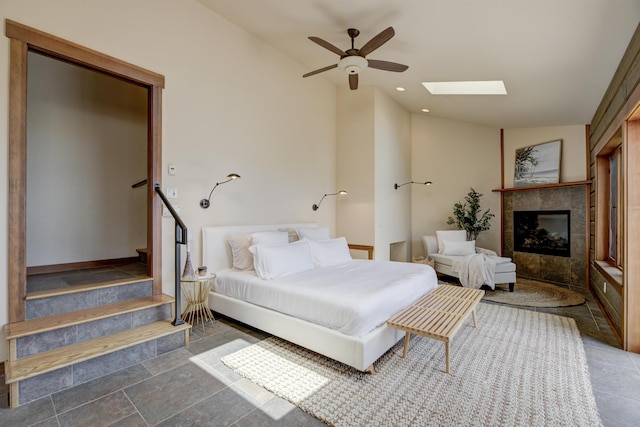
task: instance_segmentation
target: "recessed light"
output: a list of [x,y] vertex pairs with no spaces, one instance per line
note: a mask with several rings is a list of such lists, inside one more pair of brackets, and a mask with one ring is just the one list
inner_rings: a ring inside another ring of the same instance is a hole
[[404,92],[406,89],[403,87],[396,87],[396,90],[400,92]]
[[500,81],[465,81],[443,82],[422,82],[423,86],[433,95],[506,95],[507,93],[503,81],[499,80]]
[[420,110],[423,112],[428,113],[431,111],[429,109],[425,108],[424,108]]

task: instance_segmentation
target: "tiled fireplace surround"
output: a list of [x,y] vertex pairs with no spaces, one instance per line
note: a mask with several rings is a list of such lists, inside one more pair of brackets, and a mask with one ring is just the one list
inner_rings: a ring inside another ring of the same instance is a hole
[[[586,287],[587,257],[588,248],[587,243],[588,234],[587,223],[587,195],[588,187],[584,185],[528,189],[512,189],[502,192],[503,201],[502,205],[503,249],[503,255],[512,258],[517,267],[517,277],[526,277],[559,284]],[[514,211],[533,211],[536,210],[570,210],[570,226],[571,258],[565,257],[519,252],[514,252]]]

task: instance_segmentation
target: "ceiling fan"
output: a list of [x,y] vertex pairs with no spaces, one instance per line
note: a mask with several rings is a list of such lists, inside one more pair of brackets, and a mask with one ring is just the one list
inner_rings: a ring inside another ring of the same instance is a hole
[[352,91],[358,88],[358,75],[361,70],[367,67],[388,71],[398,72],[402,72],[409,68],[407,65],[386,61],[370,59],[366,59],[365,57],[388,41],[396,34],[392,27],[388,27],[370,40],[358,50],[354,46],[354,40],[360,33],[358,29],[351,28],[346,31],[351,39],[351,49],[344,51],[330,43],[318,37],[310,36],[309,39],[319,45],[339,55],[341,60],[338,63],[312,71],[303,75],[303,77],[308,77],[334,68],[338,68],[346,72],[349,76],[349,86]]

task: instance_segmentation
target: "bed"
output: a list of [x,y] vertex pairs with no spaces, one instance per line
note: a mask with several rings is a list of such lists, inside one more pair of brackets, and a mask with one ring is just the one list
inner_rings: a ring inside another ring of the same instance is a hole
[[[231,270],[233,256],[229,241],[231,237],[243,234],[276,231],[289,231],[304,228],[315,228],[317,224],[301,223],[293,224],[203,227],[202,264],[217,276],[208,298],[209,307],[216,312],[282,338],[363,371],[373,371],[373,363],[405,335],[402,331],[387,327],[386,320],[437,286],[437,279],[434,269],[423,264],[359,260],[350,260],[345,263],[322,267],[269,280],[260,279],[255,272]],[[342,309],[354,310],[359,316],[363,311],[369,318],[370,326],[364,326]],[[345,307],[332,308],[326,294],[341,295],[340,301],[345,302]],[[374,300],[372,308],[353,306],[353,300]],[[367,291],[360,297],[354,297],[352,287]],[[294,293],[278,294],[280,287],[292,289]],[[274,309],[269,302],[279,300],[281,305]],[[304,286],[308,286],[309,291],[299,291]],[[322,313],[332,313],[323,318]],[[339,284],[339,279],[348,282]]]

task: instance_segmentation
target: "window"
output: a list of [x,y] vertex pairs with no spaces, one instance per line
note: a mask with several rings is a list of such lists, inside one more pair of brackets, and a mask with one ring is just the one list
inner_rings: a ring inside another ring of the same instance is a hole
[[623,238],[624,210],[622,205],[623,201],[622,193],[623,189],[623,158],[621,132],[614,136],[599,154],[597,158],[597,193],[598,205],[597,214],[598,218],[597,223],[596,257],[598,261],[603,261],[611,266],[621,269],[623,268]]
[[619,201],[621,200],[620,187],[621,189],[619,167],[620,161],[622,154],[620,145],[609,155],[609,167],[608,182],[609,186],[608,197],[609,202],[608,205],[609,218],[608,225],[608,259],[617,266],[621,266],[621,260],[620,241],[622,236],[620,232],[621,224],[620,211],[618,208]]

